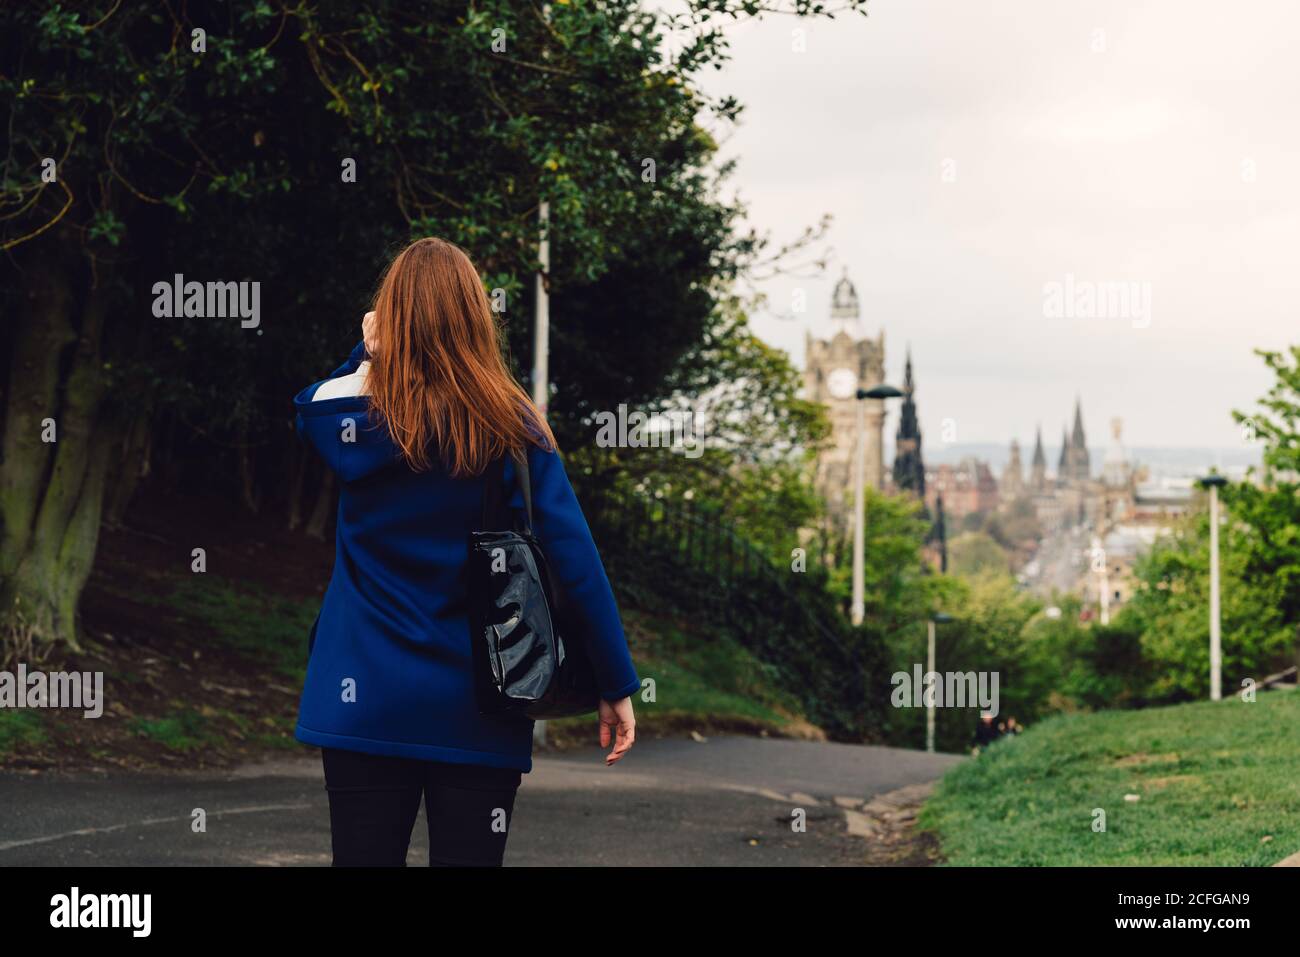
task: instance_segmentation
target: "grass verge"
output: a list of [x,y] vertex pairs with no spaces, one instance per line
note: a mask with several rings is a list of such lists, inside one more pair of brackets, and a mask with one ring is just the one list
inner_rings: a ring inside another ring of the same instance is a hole
[[[632,697],[640,736],[669,736],[695,732],[704,734],[737,733],[824,739],[824,735],[801,717],[796,699],[779,690],[773,670],[724,634],[687,633],[674,622],[661,620],[635,610],[624,609],[623,618],[630,647],[641,681],[652,680],[653,700],[647,700],[645,691]],[[596,739],[593,715],[548,721],[548,744],[561,748],[593,743]]]
[[1300,692],[1271,692],[1248,704],[1237,698],[1136,711],[1116,711],[1058,717],[1042,722],[1015,738],[1000,740],[979,757],[951,769],[922,813],[919,826],[937,835],[949,864],[987,866],[1081,865],[1268,866],[1300,849]]

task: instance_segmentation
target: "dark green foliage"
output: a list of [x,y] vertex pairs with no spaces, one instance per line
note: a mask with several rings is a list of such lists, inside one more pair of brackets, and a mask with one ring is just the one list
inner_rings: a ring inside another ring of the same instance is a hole
[[[103,501],[118,521],[146,464],[155,483],[236,498],[245,506],[322,535],[332,490],[289,437],[289,396],[336,365],[359,337],[359,320],[385,258],[411,237],[436,234],[465,246],[507,303],[503,319],[521,370],[529,367],[532,280],[537,266],[540,203],[548,202],[557,430],[574,437],[586,412],[621,401],[648,404],[677,391],[672,377],[710,336],[724,284],[754,258],[763,243],[732,231],[740,209],[720,199],[709,123],[734,120],[740,107],[702,94],[695,78],[726,60],[724,25],[775,9],[814,16],[828,11],[805,0],[690,2],[671,15],[626,2],[537,5],[491,0],[470,5],[449,0],[328,0],[290,5],[195,0],[186,4],[6,3],[0,6],[0,98],[6,108],[6,149],[0,153],[0,311],[4,355],[4,470],[0,494],[0,626],[10,648],[76,643],[76,605],[94,550]],[[188,280],[261,282],[261,324],[246,330],[235,320],[154,317],[152,285],[180,273]],[[669,62],[661,53],[669,29],[691,34],[687,48]],[[58,446],[38,439],[45,418],[60,425]]]
[[774,684],[798,700],[807,718],[838,740],[861,740],[876,737],[885,720],[885,664],[882,644],[866,631],[848,626],[828,591],[825,576],[815,569],[802,573],[774,562],[722,522],[717,512],[703,507],[689,511],[632,494],[592,489],[584,496],[585,508],[621,602],[662,620],[687,621],[694,638],[707,641],[711,633],[738,643],[771,668]]

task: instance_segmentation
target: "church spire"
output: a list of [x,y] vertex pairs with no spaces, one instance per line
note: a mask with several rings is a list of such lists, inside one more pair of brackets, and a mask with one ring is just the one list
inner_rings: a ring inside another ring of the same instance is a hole
[[897,432],[893,476],[895,486],[900,490],[906,490],[924,498],[925,476],[921,453],[921,435],[914,396],[915,388],[909,345],[906,356],[903,390],[904,395],[900,413],[900,420]]
[[1091,478],[1090,457],[1087,447],[1082,419],[1081,406],[1081,400],[1076,398],[1075,414],[1068,458],[1066,475],[1070,480],[1078,482],[1086,482]]
[[1030,487],[1035,492],[1043,492],[1046,488],[1046,459],[1042,440],[1041,425],[1037,425],[1036,430],[1036,440],[1031,462],[1030,477]]

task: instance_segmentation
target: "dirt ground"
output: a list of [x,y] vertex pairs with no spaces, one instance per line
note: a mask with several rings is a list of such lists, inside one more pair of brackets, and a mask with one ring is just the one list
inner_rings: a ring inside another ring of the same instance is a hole
[[[0,766],[9,768],[60,769],[179,767],[190,769],[229,766],[297,745],[291,737],[299,690],[292,678],[269,672],[265,661],[221,643],[209,623],[159,599],[159,591],[190,572],[192,548],[205,548],[208,571],[236,588],[247,584],[250,593],[308,603],[322,596],[333,564],[333,546],[206,502],[150,498],[144,489],[124,528],[102,531],[95,566],[82,600],[83,651],[53,660],[26,663],[32,669],[105,672],[105,713],[101,719],[85,719],[80,711],[53,709],[38,711],[39,731],[24,735],[0,755]],[[300,644],[305,661],[307,635],[304,629]]]

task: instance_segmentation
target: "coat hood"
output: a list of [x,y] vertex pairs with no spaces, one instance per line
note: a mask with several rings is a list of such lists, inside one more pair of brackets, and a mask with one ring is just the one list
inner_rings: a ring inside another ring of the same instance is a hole
[[343,482],[353,482],[373,474],[400,461],[401,453],[385,428],[374,421],[368,411],[368,399],[363,396],[346,396],[312,402],[312,397],[321,384],[317,382],[305,389],[294,398],[297,430],[316,450],[325,462]]

